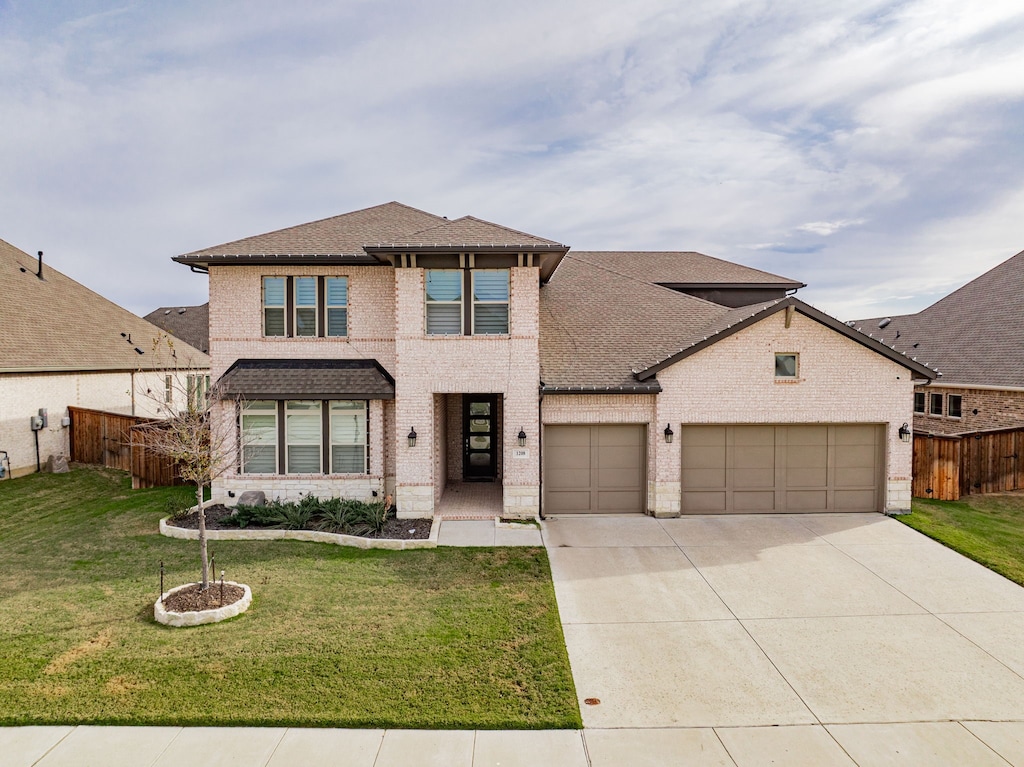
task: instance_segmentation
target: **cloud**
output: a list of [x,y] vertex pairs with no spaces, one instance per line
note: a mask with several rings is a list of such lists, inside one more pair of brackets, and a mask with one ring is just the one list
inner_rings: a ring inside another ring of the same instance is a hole
[[666,4],[658,0],[464,3],[346,2],[104,3],[7,3],[0,11],[0,236],[31,252],[42,248],[55,266],[134,311],[202,301],[206,282],[168,259],[177,253],[394,199],[452,217],[469,213],[583,248],[695,249],[808,282],[807,294],[826,310],[856,317],[879,301],[878,313],[893,313],[930,298],[972,269],[1021,249],[1013,209],[1024,165],[1019,126],[1024,118],[1019,43],[1024,13],[1013,1],[967,6],[947,0],[847,0],[826,4],[760,0]]
[[853,226],[864,224],[866,219],[860,218],[858,219],[846,219],[831,221],[820,221],[807,223],[796,227],[796,231],[810,233],[825,237],[832,235],[841,230]]

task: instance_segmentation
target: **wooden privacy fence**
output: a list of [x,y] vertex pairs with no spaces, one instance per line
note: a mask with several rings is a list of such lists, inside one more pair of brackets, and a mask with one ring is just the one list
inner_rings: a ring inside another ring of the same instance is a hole
[[1024,429],[1002,429],[990,431],[948,436],[942,435],[915,435],[913,450],[913,496],[943,500],[956,500],[966,495],[1000,492],[1024,489]]
[[140,488],[183,484],[170,458],[145,449],[146,431],[137,427],[141,425],[155,423],[153,419],[74,407],[69,407],[71,456],[72,461],[95,464],[131,472],[134,488]]

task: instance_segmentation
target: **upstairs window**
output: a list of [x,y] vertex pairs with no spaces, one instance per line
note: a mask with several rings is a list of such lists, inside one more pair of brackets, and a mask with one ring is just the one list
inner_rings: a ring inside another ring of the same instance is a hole
[[330,337],[342,337],[347,335],[348,286],[346,277],[327,277],[326,282],[326,335]]
[[282,337],[286,335],[285,317],[286,277],[263,277],[263,336]]
[[928,411],[932,415],[941,416],[943,413],[943,395],[940,393],[931,393],[929,401],[930,406]]
[[962,395],[949,394],[947,400],[947,415],[951,418],[962,418]]
[[321,430],[322,425],[320,401],[287,401],[285,405],[286,463],[288,474],[307,474],[322,473],[322,464]]
[[317,333],[317,279],[313,277],[294,277],[294,317],[295,337],[315,337]]
[[241,413],[242,473],[260,473],[273,474],[277,472],[277,403],[273,401],[252,401],[243,404]]
[[427,269],[425,287],[426,335],[486,335],[507,334],[509,330],[510,273],[508,269]]
[[924,392],[914,392],[914,412],[922,414],[925,413],[926,397]]
[[475,270],[471,272],[473,288],[473,333],[483,335],[509,333],[509,270],[500,270]]
[[462,285],[464,276],[460,270],[432,270],[426,270],[425,296],[426,312],[426,334],[431,335],[458,335],[463,332]]
[[794,353],[775,353],[775,379],[795,379],[798,375],[798,355]]

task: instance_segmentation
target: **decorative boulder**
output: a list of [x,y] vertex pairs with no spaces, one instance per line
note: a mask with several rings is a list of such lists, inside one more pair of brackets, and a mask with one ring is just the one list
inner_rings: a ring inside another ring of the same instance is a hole
[[62,455],[50,455],[47,461],[46,470],[52,473],[67,473],[70,471],[66,457]]
[[252,506],[263,506],[266,502],[266,497],[264,491],[251,490],[243,492],[238,498],[237,504]]

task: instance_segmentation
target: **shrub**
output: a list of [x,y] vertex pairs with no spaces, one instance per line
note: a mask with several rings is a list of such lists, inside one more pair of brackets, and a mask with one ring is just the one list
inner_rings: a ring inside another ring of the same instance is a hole
[[367,502],[351,499],[330,498],[322,500],[308,494],[297,502],[272,501],[263,506],[249,506],[237,505],[232,515],[226,518],[227,522],[242,528],[252,525],[258,527],[270,527],[289,530],[312,529],[355,535],[369,535],[380,534],[390,516],[390,509],[382,502]]
[[190,514],[192,508],[195,504],[195,499],[190,492],[185,494],[177,494],[170,496],[166,499],[165,508],[166,515],[175,521],[180,520],[186,517]]

